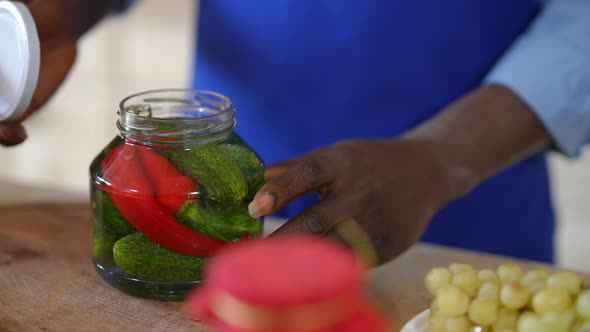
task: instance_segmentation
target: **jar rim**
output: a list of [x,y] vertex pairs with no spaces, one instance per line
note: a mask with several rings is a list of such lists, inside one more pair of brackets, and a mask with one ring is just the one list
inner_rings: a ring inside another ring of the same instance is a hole
[[235,109],[231,100],[224,95],[213,91],[196,89],[171,88],[144,91],[130,95],[122,100],[119,105],[119,118],[117,125],[122,136],[127,139],[147,144],[169,145],[186,145],[199,144],[221,140],[231,134],[235,125]]
[[128,96],[121,100],[119,104],[119,111],[128,112],[129,110],[125,107],[125,103],[134,98],[139,97],[143,95],[147,95],[156,93],[171,92],[179,92],[192,93],[202,95],[207,95],[216,97],[227,102],[227,104],[224,109],[215,114],[213,114],[201,117],[195,118],[188,117],[184,118],[157,118],[140,115],[135,115],[138,117],[154,119],[161,120],[197,120],[206,119],[221,115],[224,113],[229,112],[234,110],[233,102],[226,96],[220,93],[208,90],[197,89],[181,88],[166,88],[162,89],[156,89],[148,90],[136,93]]

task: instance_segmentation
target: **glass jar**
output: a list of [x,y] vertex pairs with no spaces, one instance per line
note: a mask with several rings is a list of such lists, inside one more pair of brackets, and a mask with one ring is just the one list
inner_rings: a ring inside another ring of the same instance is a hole
[[232,242],[260,235],[262,230],[262,219],[254,219],[249,215],[247,206],[263,182],[264,167],[259,157],[233,130],[235,126],[235,110],[229,98],[213,92],[193,90],[156,90],[133,95],[121,101],[117,124],[120,134],[95,158],[90,167],[91,200],[93,211],[93,260],[97,270],[104,280],[115,287],[138,296],[161,299],[181,299],[202,280],[203,267],[208,257],[220,248]]

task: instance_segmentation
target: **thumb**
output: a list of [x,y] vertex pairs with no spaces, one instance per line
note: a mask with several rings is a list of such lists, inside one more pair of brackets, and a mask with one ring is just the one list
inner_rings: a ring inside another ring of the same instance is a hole
[[12,146],[17,145],[25,141],[27,137],[25,129],[20,123],[12,122],[8,122],[6,123],[0,123],[0,144],[4,146]]

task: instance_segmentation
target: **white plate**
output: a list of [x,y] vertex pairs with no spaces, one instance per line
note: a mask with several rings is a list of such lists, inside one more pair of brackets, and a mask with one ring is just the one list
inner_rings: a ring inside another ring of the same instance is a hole
[[427,310],[415,316],[412,320],[411,320],[402,328],[400,332],[430,332],[429,327],[429,310]]

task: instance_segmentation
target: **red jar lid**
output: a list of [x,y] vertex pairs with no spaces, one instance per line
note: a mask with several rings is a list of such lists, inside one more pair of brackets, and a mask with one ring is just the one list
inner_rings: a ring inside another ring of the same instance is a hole
[[379,331],[384,324],[381,316],[363,297],[364,267],[352,253],[337,243],[312,236],[300,237],[245,241],[221,250],[210,262],[205,273],[206,283],[189,298],[188,310],[192,317],[220,323],[227,331],[276,331],[280,327],[281,331],[327,331],[335,325],[342,331],[353,331],[342,326],[364,326],[363,331]]

